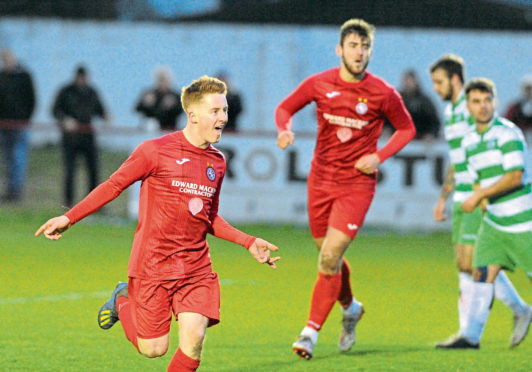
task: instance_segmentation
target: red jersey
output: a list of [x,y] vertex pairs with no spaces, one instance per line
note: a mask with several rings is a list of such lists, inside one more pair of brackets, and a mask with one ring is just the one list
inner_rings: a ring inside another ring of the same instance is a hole
[[85,217],[116,197],[126,188],[137,180],[142,180],[140,195],[138,226],[135,233],[128,271],[129,277],[157,280],[179,279],[203,274],[211,271],[211,263],[205,234],[213,231],[213,222],[217,216],[220,190],[226,169],[225,159],[222,153],[210,145],[205,149],[198,148],[189,143],[182,132],[175,132],[156,139],[148,140],[139,145],[121,167],[77,205],[65,214],[74,223]]
[[[275,113],[275,120],[279,132],[290,129],[292,115],[311,102],[316,102],[317,108],[318,134],[310,173],[316,179],[342,184],[357,182],[375,182],[376,175],[368,176],[353,167],[361,156],[371,154],[376,152],[382,162],[405,146],[415,135],[415,128],[410,115],[406,109],[399,93],[382,79],[368,72],[360,82],[346,82],[340,78],[340,67],[336,67],[307,78],[286,98],[278,106]],[[383,148],[377,151],[377,143],[386,117],[397,130]]]

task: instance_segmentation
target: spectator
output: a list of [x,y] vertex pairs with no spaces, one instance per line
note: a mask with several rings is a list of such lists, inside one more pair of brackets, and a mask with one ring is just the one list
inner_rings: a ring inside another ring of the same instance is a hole
[[155,83],[155,87],[150,88],[143,91],[135,109],[147,118],[155,119],[158,123],[159,129],[163,131],[175,131],[177,128],[178,117],[183,113],[181,106],[180,97],[179,93],[172,89],[172,71],[167,67],[159,67],[154,71]]
[[0,71],[0,143],[5,156],[5,162],[7,169],[7,191],[2,197],[2,201],[9,202],[18,201],[22,195],[25,181],[28,149],[28,136],[27,129],[30,123],[30,119],[34,111],[36,102],[34,88],[31,76],[17,61],[15,54],[10,49],[5,49],[0,53],[3,65]]
[[532,74],[528,74],[522,77],[520,84],[521,86],[521,97],[517,100],[509,105],[504,116],[515,124],[527,135],[532,135]]
[[74,188],[75,164],[77,155],[81,154],[85,157],[89,180],[89,192],[98,185],[98,157],[92,120],[95,116],[107,120],[107,115],[96,90],[89,84],[87,69],[83,66],[79,66],[75,71],[74,80],[61,88],[53,105],[53,116],[57,119],[62,132],[62,144],[65,164],[64,197],[66,206],[72,206]]
[[426,95],[422,91],[417,74],[414,70],[409,69],[403,72],[401,79],[401,85],[399,91],[403,99],[405,105],[412,117],[417,133],[415,138],[418,139],[430,140],[438,137],[441,125],[437,111],[431,99]]
[[226,125],[224,129],[225,132],[238,132],[238,119],[243,109],[241,96],[238,91],[234,90],[229,77],[225,72],[219,72],[216,77],[226,83],[227,89],[227,100],[229,109],[228,116],[228,120]]

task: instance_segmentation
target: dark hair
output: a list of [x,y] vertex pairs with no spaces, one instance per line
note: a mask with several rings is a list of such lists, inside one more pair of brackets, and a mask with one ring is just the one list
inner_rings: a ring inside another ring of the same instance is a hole
[[87,68],[83,65],[78,65],[75,71],[76,76],[78,76],[83,75],[83,76],[87,75]]
[[416,71],[413,69],[408,69],[404,71],[403,72],[403,76],[408,77],[414,78],[414,79],[418,80],[418,77]]
[[430,70],[431,73],[438,69],[443,69],[447,74],[450,79],[453,75],[457,75],[462,83],[464,83],[464,62],[462,58],[456,55],[452,54],[447,54],[443,56],[433,64],[431,65]]
[[476,90],[489,93],[492,97],[496,97],[496,89],[495,85],[493,81],[489,79],[481,77],[482,78],[475,78],[469,81],[464,88],[466,96],[467,97],[471,91]]
[[371,44],[373,44],[373,38],[375,30],[375,27],[364,20],[360,19],[353,18],[348,20],[341,26],[339,44],[342,45],[345,39],[349,34],[354,33],[358,34],[359,36],[364,38],[368,38]]

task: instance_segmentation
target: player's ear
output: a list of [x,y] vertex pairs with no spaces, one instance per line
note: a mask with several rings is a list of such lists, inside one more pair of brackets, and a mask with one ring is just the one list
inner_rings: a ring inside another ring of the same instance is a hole
[[338,57],[342,58],[343,50],[342,51],[342,46],[338,44],[337,43],[336,49],[336,53]]
[[459,76],[457,75],[459,74],[453,74],[451,77],[451,83],[455,86],[459,85],[460,83],[461,85],[461,81]]
[[187,113],[187,117],[189,122],[195,124],[198,122],[198,117],[194,110],[193,109],[189,109]]

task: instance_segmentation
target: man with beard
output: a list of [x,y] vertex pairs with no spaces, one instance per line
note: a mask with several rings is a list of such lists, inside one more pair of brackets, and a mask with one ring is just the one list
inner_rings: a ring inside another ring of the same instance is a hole
[[[348,351],[355,342],[355,327],[364,312],[363,306],[353,296],[350,284],[350,268],[343,255],[362,225],[374,195],[379,165],[406,145],[416,134],[415,128],[398,92],[384,80],[366,71],[372,53],[374,26],[360,19],[350,19],[342,25],[336,52],[341,60],[340,66],[309,77],[302,82],[293,92],[280,103],[275,112],[275,120],[278,132],[277,144],[282,150],[294,142],[294,134],[291,130],[291,117],[309,103],[315,102],[317,106],[318,136],[308,180],[308,210],[311,234],[319,251],[318,277],[313,290],[309,318],[297,341],[293,345],[293,350],[300,358],[311,359],[318,337],[318,333],[328,316],[335,302],[339,301],[343,309],[343,329],[340,336],[339,347],[341,351]],[[377,151],[377,143],[386,117],[397,130],[385,145]]]
[[[475,123],[475,129],[467,133],[463,139],[461,149],[464,155],[467,168],[472,175],[475,185],[473,193],[462,203],[463,212],[472,212],[479,204],[484,204],[486,209],[480,227],[473,257],[474,281],[470,300],[471,304],[470,310],[466,314],[466,326],[459,338],[453,344],[454,348],[479,348],[480,339],[490,311],[494,295],[497,291],[496,282],[502,269],[512,271],[517,267],[522,268],[532,281],[532,189],[526,174],[525,155],[527,151],[527,145],[522,132],[515,124],[495,114],[496,104],[496,87],[490,79],[478,78],[469,82],[465,88],[468,109]],[[511,347],[517,346],[526,336],[532,317],[528,315],[523,325],[522,335],[519,340],[511,339]]]
[[[456,263],[459,273],[459,297],[458,301],[459,329],[457,334],[442,342],[437,344],[437,348],[457,348],[457,343],[467,326],[467,313],[471,307],[471,297],[473,288],[472,267],[473,248],[476,242],[482,216],[479,207],[469,213],[462,210],[462,203],[473,194],[473,180],[465,165],[465,161],[461,145],[462,138],[475,127],[474,121],[470,118],[464,90],[464,64],[463,59],[455,55],[448,54],[443,56],[432,65],[430,71],[434,89],[443,100],[449,102],[445,112],[444,133],[449,145],[450,167],[433,213],[436,221],[444,221],[446,217],[446,200],[454,190],[452,213],[452,242],[454,246]],[[495,282],[495,296],[514,312],[514,329],[510,341],[512,346],[519,344],[525,336],[532,316],[532,308],[522,300],[505,273],[501,271]]]

